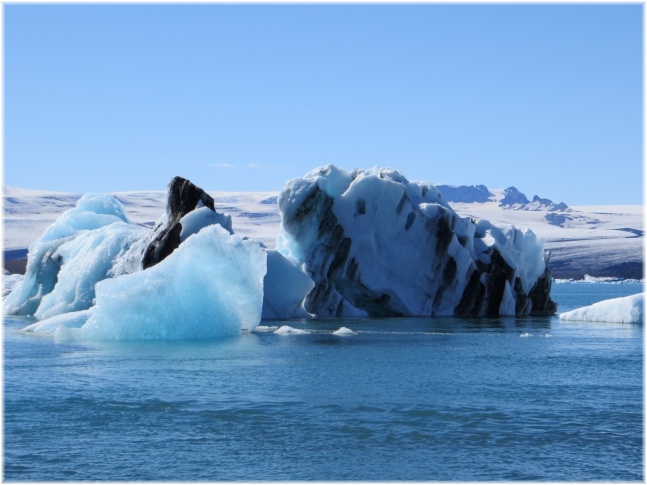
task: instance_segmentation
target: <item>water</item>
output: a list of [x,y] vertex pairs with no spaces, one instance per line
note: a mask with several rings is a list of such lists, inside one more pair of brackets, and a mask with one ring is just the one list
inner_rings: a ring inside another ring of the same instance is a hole
[[[562,323],[557,318],[451,319],[419,319],[265,322],[308,330],[310,334],[282,336],[267,332],[214,341],[63,343],[17,331],[30,320],[6,317],[4,326],[4,479],[11,481],[74,480],[164,480],[169,481],[284,480],[542,480],[643,480],[643,327],[638,325]],[[563,312],[604,299],[641,292],[641,285],[554,285],[553,296]],[[331,333],[343,325],[358,333],[344,338]]]

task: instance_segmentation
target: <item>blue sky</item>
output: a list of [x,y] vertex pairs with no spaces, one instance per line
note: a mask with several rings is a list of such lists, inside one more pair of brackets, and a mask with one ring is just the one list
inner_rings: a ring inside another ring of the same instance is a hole
[[493,189],[514,185],[530,197],[535,194],[571,204],[642,204],[642,4],[580,5],[454,5],[432,4],[392,5],[253,5],[199,4],[192,5],[4,4],[4,184],[22,187],[77,192],[104,192],[163,189],[174,175],[186,176],[205,189],[219,191],[279,191],[287,180],[329,162],[348,169],[386,166],[401,170],[409,179],[458,185],[484,184]]

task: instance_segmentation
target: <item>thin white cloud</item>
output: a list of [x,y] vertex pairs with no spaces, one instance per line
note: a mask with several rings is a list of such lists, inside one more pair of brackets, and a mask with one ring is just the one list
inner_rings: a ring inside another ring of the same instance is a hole
[[228,163],[217,163],[215,164],[211,164],[212,167],[219,168],[226,168],[224,169],[236,168],[236,166]]
[[262,165],[255,163],[248,163],[248,168],[256,169],[273,170],[283,170],[288,169],[291,167],[276,165]]

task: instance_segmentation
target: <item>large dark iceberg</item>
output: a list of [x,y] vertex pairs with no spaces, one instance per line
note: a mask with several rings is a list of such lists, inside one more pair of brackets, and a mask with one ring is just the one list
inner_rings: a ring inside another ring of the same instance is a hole
[[542,241],[530,231],[523,232],[513,227],[498,229],[485,220],[476,221],[462,218],[455,213],[432,185],[412,183],[397,171],[377,168],[347,172],[332,165],[309,172],[304,178],[290,180],[278,200],[282,218],[282,231],[277,240],[277,248],[305,270],[315,283],[313,291],[306,297],[305,309],[318,316],[450,316],[550,315],[556,312],[556,304],[550,299],[551,276],[545,260]]

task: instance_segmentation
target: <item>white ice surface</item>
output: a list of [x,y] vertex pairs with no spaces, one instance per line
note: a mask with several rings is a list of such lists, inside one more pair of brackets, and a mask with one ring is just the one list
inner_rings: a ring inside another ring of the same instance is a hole
[[294,328],[286,325],[284,325],[279,328],[273,332],[274,334],[283,335],[297,335],[308,334],[309,332],[305,330],[297,329]]
[[644,293],[640,293],[634,295],[606,300],[584,307],[560,314],[560,320],[569,321],[600,322],[629,323],[639,324],[643,322],[643,311]]
[[190,212],[180,219],[180,223],[182,227],[180,235],[180,240],[183,241],[189,236],[198,232],[204,227],[214,224],[219,224],[231,234],[233,233],[231,216],[213,211],[209,208],[203,205]]

